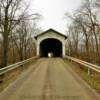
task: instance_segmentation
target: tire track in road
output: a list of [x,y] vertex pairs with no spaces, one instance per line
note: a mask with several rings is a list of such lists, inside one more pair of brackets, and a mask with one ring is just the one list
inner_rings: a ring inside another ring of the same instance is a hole
[[47,69],[45,79],[43,90],[42,95],[42,99],[40,100],[52,100],[52,92],[53,90],[52,89],[53,87],[51,83],[50,76],[51,72],[50,74],[50,67],[51,67],[53,62],[52,61],[50,57],[48,60],[48,62]]
[[[58,76],[59,77],[55,77],[55,74],[53,73],[59,74],[57,73],[59,72],[56,73],[57,68],[57,66],[59,70],[59,67],[64,67],[60,65],[62,65],[62,62],[60,60],[62,59],[58,58],[54,59],[56,58],[51,58],[53,59],[49,59],[48,62],[46,73],[44,84],[43,89],[42,95],[39,97],[42,97],[38,100],[83,100],[78,98],[80,97],[76,96],[71,96],[67,95],[69,96],[58,94],[57,90],[56,92],[57,86],[55,86],[59,83],[56,83],[56,84],[52,82],[54,81],[55,82],[55,80],[53,80],[53,78],[54,77],[57,79],[61,78]],[[61,83],[64,81],[59,82],[61,81],[58,82]],[[60,88],[62,87],[61,85]]]

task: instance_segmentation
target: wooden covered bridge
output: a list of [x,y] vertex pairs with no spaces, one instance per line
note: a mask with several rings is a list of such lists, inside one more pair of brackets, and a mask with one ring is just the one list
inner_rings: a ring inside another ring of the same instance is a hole
[[49,52],[52,52],[55,58],[56,57],[64,57],[66,53],[65,52],[65,47],[67,36],[60,33],[52,29],[50,29],[46,31],[37,35],[38,36],[35,36],[37,48],[37,56],[42,56],[43,57],[47,56]]

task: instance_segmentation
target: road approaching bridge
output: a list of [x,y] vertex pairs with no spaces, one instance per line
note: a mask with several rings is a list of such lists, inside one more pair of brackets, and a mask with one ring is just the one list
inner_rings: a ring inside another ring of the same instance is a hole
[[18,79],[1,93],[0,96],[0,100],[99,100],[97,96],[89,89],[88,88],[75,72],[71,69],[69,65],[65,63],[64,62],[62,59],[58,58],[41,58],[31,67],[26,71],[22,73]]

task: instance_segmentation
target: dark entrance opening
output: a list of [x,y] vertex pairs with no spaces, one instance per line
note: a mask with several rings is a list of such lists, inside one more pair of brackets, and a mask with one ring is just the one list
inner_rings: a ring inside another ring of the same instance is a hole
[[48,57],[48,53],[52,53],[53,55],[53,57],[62,57],[62,44],[59,40],[55,39],[45,39],[47,40],[43,40],[40,44],[40,56],[43,57]]

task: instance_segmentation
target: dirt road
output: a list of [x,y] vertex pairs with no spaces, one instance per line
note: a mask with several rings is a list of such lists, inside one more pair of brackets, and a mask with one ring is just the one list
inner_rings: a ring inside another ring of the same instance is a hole
[[93,96],[87,89],[82,82],[78,80],[78,76],[73,72],[68,64],[65,64],[63,60],[59,58],[44,58],[40,59],[29,69],[21,75],[20,76],[17,80],[6,89],[0,94],[0,100],[97,100],[94,94]]

